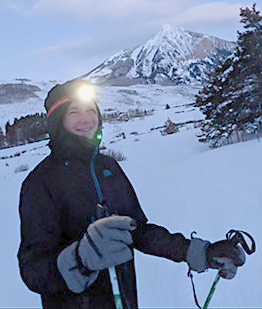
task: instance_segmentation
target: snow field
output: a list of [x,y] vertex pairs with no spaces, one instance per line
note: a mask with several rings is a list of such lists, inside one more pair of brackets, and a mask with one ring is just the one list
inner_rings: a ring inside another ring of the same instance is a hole
[[[262,240],[261,223],[261,213],[262,199],[261,180],[262,168],[261,159],[262,143],[256,140],[227,146],[213,150],[209,149],[207,145],[199,143],[196,137],[199,130],[190,125],[181,129],[178,133],[162,137],[158,129],[151,132],[151,128],[163,125],[168,117],[177,122],[199,119],[199,112],[186,109],[184,113],[175,114],[176,108],[168,110],[162,108],[155,111],[154,115],[131,120],[125,123],[105,123],[103,143],[109,149],[121,151],[128,159],[120,163],[134,186],[143,209],[150,222],[165,226],[171,233],[182,232],[188,239],[192,231],[197,231],[196,236],[213,242],[224,238],[229,229],[239,229],[249,232],[257,242],[257,251],[253,256],[248,256],[246,264],[238,270],[237,276],[232,280],[220,280],[209,308],[257,308],[262,306],[261,285],[261,254],[259,245]],[[13,155],[20,151],[20,156],[0,160],[1,184],[0,205],[2,212],[0,219],[0,230],[2,249],[0,260],[1,292],[0,307],[9,308],[33,308],[40,307],[40,296],[29,291],[20,278],[16,256],[19,243],[19,228],[18,207],[19,193],[22,181],[26,176],[49,152],[46,140],[42,142],[1,150],[0,157]],[[178,263],[136,252],[136,262],[139,302],[139,308],[195,308],[190,280],[187,276],[187,267],[185,263]],[[213,269],[203,274],[193,274],[200,303],[203,304],[216,274]],[[24,163],[28,165],[28,171],[17,173],[13,171]],[[116,136],[122,132],[126,132],[126,140]],[[129,134],[136,131],[138,135]]]
[[[251,233],[259,245],[262,240],[260,225],[260,211],[262,203],[261,183],[259,181],[262,169],[258,159],[262,149],[262,144],[255,141],[233,145],[214,150],[207,149],[206,145],[199,144],[195,137],[196,130],[184,130],[177,134],[160,138],[159,132],[143,135],[138,142],[119,141],[116,145],[128,157],[121,164],[134,186],[142,206],[150,222],[162,225],[168,228],[172,233],[181,232],[188,238],[193,230],[198,232],[197,236],[212,241],[223,239],[226,232],[231,228],[242,229]],[[1,287],[3,294],[0,300],[0,307],[35,307],[40,306],[38,295],[31,293],[20,280],[16,257],[19,241],[19,223],[17,207],[20,185],[28,171],[14,174],[14,168],[25,162],[32,168],[49,152],[46,146],[38,151],[29,151],[20,157],[2,160],[8,162],[9,166],[1,165],[3,190],[1,196],[1,206],[3,210],[0,227],[2,240],[5,248],[5,254],[1,256],[1,277],[5,279]],[[138,283],[139,303],[141,308],[190,308],[194,307],[190,281],[186,276],[187,268],[185,263],[178,264],[167,260],[149,256],[136,252],[136,263]],[[240,268],[235,279],[229,281],[221,280],[214,295],[211,306],[227,308],[244,308],[259,307],[262,302],[260,291],[261,278],[259,274],[261,257],[259,252],[247,258],[247,262],[244,267]],[[200,301],[203,304],[216,272],[211,270],[204,274],[195,274],[194,278]],[[23,147],[30,149],[36,145],[32,144]],[[42,147],[45,142],[39,142],[37,146]],[[5,169],[9,170],[8,174]]]

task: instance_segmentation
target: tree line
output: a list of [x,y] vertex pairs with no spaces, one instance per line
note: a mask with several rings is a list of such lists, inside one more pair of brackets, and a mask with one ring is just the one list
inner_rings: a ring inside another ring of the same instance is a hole
[[5,134],[0,127],[0,148],[4,148],[21,145],[42,140],[48,138],[48,135],[46,127],[46,117],[44,113],[37,113],[32,115],[23,116],[19,118],[15,118],[13,124],[8,121],[5,126]]
[[218,147],[229,141],[230,139],[240,141],[240,135],[262,135],[262,17],[255,4],[250,8],[246,8],[240,9],[241,22],[244,26],[244,32],[238,32],[237,46],[234,54],[219,64],[215,70],[210,74],[208,82],[203,88],[197,96],[195,106],[200,108],[205,117],[201,125],[201,133],[198,138],[202,142],[209,142],[212,147]]

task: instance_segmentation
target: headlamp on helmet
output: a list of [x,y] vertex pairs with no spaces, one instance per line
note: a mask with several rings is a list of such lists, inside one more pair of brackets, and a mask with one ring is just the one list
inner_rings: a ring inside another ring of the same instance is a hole
[[77,91],[77,95],[80,100],[84,102],[88,102],[94,100],[96,96],[96,92],[93,86],[89,85],[84,85],[86,86],[81,86]]
[[69,95],[62,97],[52,104],[51,108],[49,109],[47,113],[47,117],[49,117],[52,112],[53,112],[61,106],[65,104],[66,103],[70,103],[74,101],[79,101],[84,103],[88,103],[94,101],[96,97],[96,93],[95,89],[92,85],[88,84],[90,85],[82,85],[74,90],[74,92],[70,95]]

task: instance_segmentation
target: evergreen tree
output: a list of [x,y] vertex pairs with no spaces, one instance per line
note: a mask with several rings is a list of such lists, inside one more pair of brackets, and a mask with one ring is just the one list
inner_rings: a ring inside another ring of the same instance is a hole
[[199,141],[207,142],[211,141],[211,145],[215,147],[221,145],[223,138],[229,138],[235,130],[245,132],[253,132],[258,131],[261,126],[262,115],[261,100],[260,102],[262,87],[261,81],[262,73],[262,55],[261,51],[262,43],[262,19],[254,4],[251,9],[247,8],[240,10],[241,21],[247,31],[238,34],[238,44],[235,53],[218,66],[214,72],[210,75],[210,82],[203,89],[196,98],[196,107],[197,105],[206,117],[201,126],[202,134]]
[[250,10],[249,8],[242,9],[240,14],[242,23],[244,23],[244,28],[248,30],[243,33],[239,33],[239,44],[238,53],[240,60],[239,65],[243,74],[245,87],[244,90],[242,112],[242,121],[241,125],[246,129],[250,130],[258,130],[262,120],[262,104],[261,100],[262,96],[262,17],[256,9],[255,3]]
[[196,100],[196,104],[205,115],[205,120],[202,125],[201,128],[203,134],[201,136],[201,141],[212,141],[213,144],[216,144],[218,140],[223,137],[227,137],[231,134],[232,130],[232,125],[230,115],[225,111],[229,111],[231,102],[229,94],[230,84],[230,80],[225,77],[225,72],[227,72],[231,69],[232,59],[228,58],[224,63],[220,63],[218,67],[210,75],[210,82],[203,89],[201,93],[197,96]]

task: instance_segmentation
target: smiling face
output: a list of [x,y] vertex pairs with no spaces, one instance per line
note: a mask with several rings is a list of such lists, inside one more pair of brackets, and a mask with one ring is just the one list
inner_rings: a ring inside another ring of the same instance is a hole
[[85,136],[89,139],[92,139],[98,127],[99,121],[95,104],[91,103],[92,104],[84,104],[80,102],[72,102],[69,106],[65,115],[63,119],[63,124],[66,130],[76,135],[81,136]]

